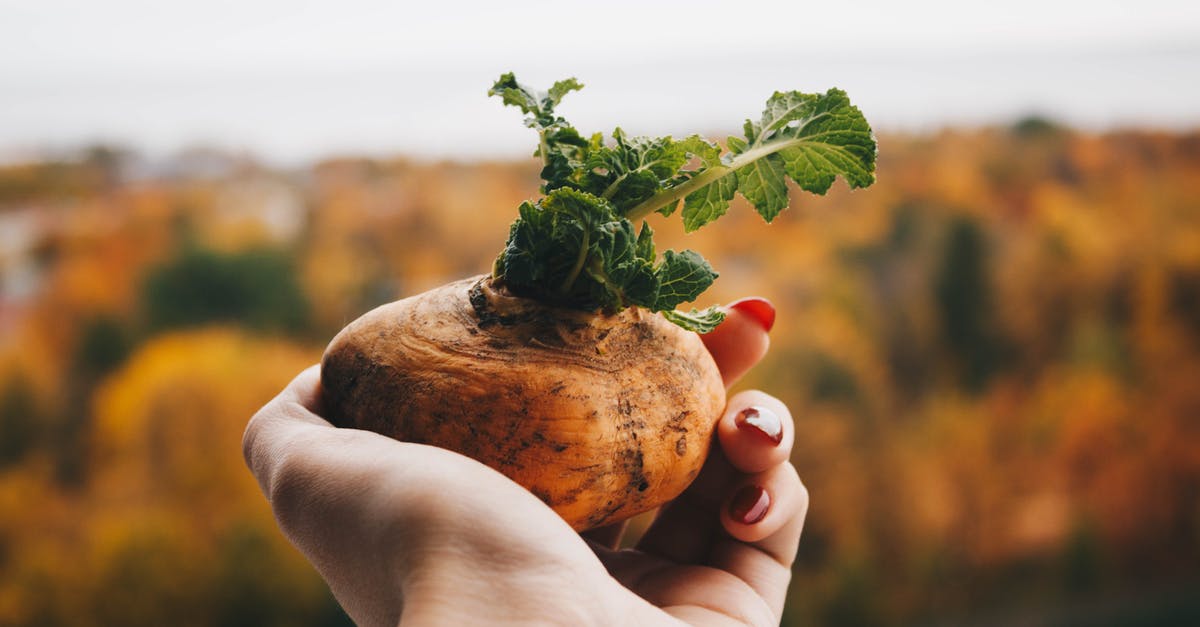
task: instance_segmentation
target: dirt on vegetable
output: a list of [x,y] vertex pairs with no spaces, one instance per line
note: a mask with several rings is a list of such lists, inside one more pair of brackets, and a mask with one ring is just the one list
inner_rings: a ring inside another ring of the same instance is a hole
[[713,430],[726,401],[718,369],[697,335],[637,307],[606,316],[553,307],[507,293],[486,275],[454,283],[373,310],[342,330],[329,345],[321,365],[326,413],[334,425],[372,430],[403,441],[434,445],[466,455],[494,468],[530,490],[579,531],[632,517],[675,497],[695,478],[709,451]]

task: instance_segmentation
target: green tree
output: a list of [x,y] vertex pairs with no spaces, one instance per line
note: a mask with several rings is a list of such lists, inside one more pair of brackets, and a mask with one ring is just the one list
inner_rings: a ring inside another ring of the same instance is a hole
[[953,220],[949,226],[939,266],[935,275],[934,289],[943,343],[961,374],[959,381],[967,388],[974,391],[982,389],[999,365],[999,353],[992,313],[993,297],[987,265],[986,240],[982,229],[976,220],[963,216]]
[[217,322],[234,323],[253,329],[297,334],[308,328],[311,307],[298,283],[291,256],[277,250],[255,249],[227,254],[190,246],[175,259],[149,272],[143,287],[142,298],[147,325],[151,331],[196,326]]
[[23,372],[17,371],[8,375],[0,391],[0,469],[20,461],[31,448],[36,445],[38,419],[36,398],[31,389],[31,383]]

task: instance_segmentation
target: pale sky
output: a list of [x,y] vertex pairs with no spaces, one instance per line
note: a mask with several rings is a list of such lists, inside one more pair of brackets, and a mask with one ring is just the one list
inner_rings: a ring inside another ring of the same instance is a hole
[[609,130],[618,124],[635,133],[651,134],[736,130],[744,117],[756,117],[772,90],[843,87],[880,130],[1007,122],[1026,113],[1043,113],[1089,129],[1137,125],[1182,128],[1200,126],[1200,2],[1158,0],[1073,2],[932,0],[839,2],[766,1],[444,2],[407,6],[398,2],[266,0],[149,1],[0,0],[0,160],[104,140],[158,155],[200,144],[251,152],[280,163],[296,163],[336,152],[471,158],[526,156],[533,146],[516,113],[485,97],[488,85],[502,71],[513,70],[525,82],[542,85],[573,74],[588,86],[563,104],[562,112],[584,131]]

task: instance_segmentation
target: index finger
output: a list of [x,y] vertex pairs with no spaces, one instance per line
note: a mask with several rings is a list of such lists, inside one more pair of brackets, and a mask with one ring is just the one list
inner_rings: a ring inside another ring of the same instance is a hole
[[333,426],[316,413],[320,410],[320,365],[313,365],[300,373],[281,392],[254,415],[247,424],[242,441],[244,459],[265,493],[271,484],[271,470],[287,443],[303,432],[315,428]]
[[774,322],[775,312],[773,306],[765,299],[756,297],[739,300],[725,307],[726,319],[712,331],[700,337],[715,360],[727,388],[731,386],[764,357],[770,344],[768,333]]

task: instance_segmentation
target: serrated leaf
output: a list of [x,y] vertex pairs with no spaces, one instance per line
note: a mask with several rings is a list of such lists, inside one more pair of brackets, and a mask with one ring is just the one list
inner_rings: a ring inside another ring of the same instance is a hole
[[589,139],[582,137],[577,130],[569,126],[547,129],[546,139],[553,144],[563,144],[581,147],[586,147],[589,143]]
[[621,175],[614,192],[607,198],[619,212],[625,207],[631,206],[644,199],[649,197],[661,188],[661,181],[658,175],[650,171],[644,170],[635,170]]
[[535,91],[517,82],[513,73],[509,72],[501,75],[488,92],[489,96],[500,96],[505,105],[515,106],[521,109],[525,114],[536,114],[540,108],[539,99]]
[[677,142],[678,147],[686,153],[700,159],[703,165],[707,167],[712,167],[720,164],[720,147],[716,144],[703,138],[698,135],[693,135]]
[[766,222],[771,222],[788,204],[788,197],[782,160],[777,155],[769,155],[746,165],[736,171],[738,191],[749,201]]
[[545,93],[540,92],[517,81],[512,72],[501,75],[488,92],[489,96],[500,96],[505,105],[516,106],[531,117],[526,120],[527,125],[539,129],[552,127],[563,121],[553,116],[553,110],[567,93],[580,89],[584,86],[574,78],[570,78],[558,81]]
[[809,192],[822,195],[831,187],[838,174],[842,174],[852,188],[869,185],[873,178],[871,174],[862,168],[861,163],[841,148],[822,144],[792,146],[778,153],[784,169],[800,188]]
[[554,83],[548,91],[548,97],[554,106],[559,104],[564,96],[571,91],[576,91],[581,89],[585,86],[572,76],[571,78],[560,80]]
[[658,290],[658,283],[651,263],[639,258],[637,251],[637,238],[628,219],[603,224],[596,232],[597,236],[594,251],[586,271],[597,283],[600,291],[595,292],[606,309],[619,309],[634,304],[654,303]]
[[747,119],[744,123],[743,129],[747,142],[752,145],[757,144],[761,138],[761,129],[751,121]]
[[627,208],[652,196],[671,181],[688,159],[688,151],[668,137],[654,139],[642,137],[629,138],[619,128],[613,131],[614,145],[595,149],[590,152],[586,165],[588,172],[582,180],[582,188],[606,199],[621,213]]
[[586,229],[591,230],[596,228],[601,224],[618,219],[610,205],[604,200],[586,192],[568,188],[554,190],[546,196],[540,204],[546,211],[559,212],[567,214],[579,221]]
[[582,231],[577,225],[561,224],[554,213],[543,210],[540,206],[526,202],[520,206],[520,217],[512,225],[507,243],[497,265],[503,267],[506,281],[515,286],[536,285],[553,282],[557,278],[560,282],[568,271],[572,260],[571,251],[577,250],[582,239]]
[[776,91],[768,100],[759,126],[765,131],[777,131],[793,121],[812,117],[821,96],[813,94],[806,94],[798,92],[780,92]]
[[[518,294],[584,308],[595,308],[595,304],[589,300],[592,286],[575,282],[600,238],[605,225],[617,220],[606,201],[576,190],[560,188],[537,203],[522,203],[520,217],[510,229],[510,235],[504,251],[495,265],[503,270],[506,284]],[[633,240],[631,226],[629,240]]]
[[637,256],[641,259],[653,263],[656,258],[656,250],[653,238],[653,231],[647,222],[643,221],[638,237],[636,246],[637,250]]
[[725,319],[726,314],[717,307],[710,307],[703,310],[692,309],[688,312],[676,310],[671,310],[660,312],[667,320],[683,328],[697,333],[704,334],[711,332]]
[[538,155],[543,158],[543,199],[522,206],[505,248],[494,264],[496,274],[519,294],[586,310],[640,305],[663,313],[675,323],[694,330],[711,329],[723,316],[719,310],[680,312],[674,306],[695,299],[718,275],[697,253],[667,251],[657,263],[651,229],[645,222],[635,237],[633,223],[655,211],[669,217],[681,204],[685,231],[691,232],[727,213],[733,195],[740,192],[769,223],[788,205],[788,177],[804,190],[823,195],[840,175],[852,189],[873,183],[877,147],[867,122],[842,91],[833,88],[822,94],[774,92],[759,121],[745,120],[743,137],[729,137],[726,151],[695,134],[684,139],[629,137],[618,127],[608,144],[600,133],[585,137],[552,111],[566,94],[583,86],[572,77],[555,83],[547,93],[521,85],[511,73],[502,75],[489,92],[526,113],[525,123],[539,131]]
[[658,296],[652,310],[670,310],[682,303],[692,301],[711,285],[718,275],[707,261],[695,251],[687,250],[680,252],[669,250],[663,254],[663,259],[655,269],[655,274],[659,280]]
[[873,183],[876,157],[876,145],[871,129],[859,110],[851,104],[844,91],[832,89],[822,96],[798,94],[775,94],[779,99],[802,103],[788,123],[795,122],[795,127],[781,130],[788,145],[778,152],[788,174],[803,190],[824,195],[838,175],[842,176],[851,188],[865,187]]
[[738,181],[736,175],[731,173],[721,177],[712,183],[685,197],[682,215],[685,232],[692,232],[724,215],[728,210],[730,202],[738,188]]
[[674,213],[678,207],[680,202],[677,200],[664,205],[654,211],[664,217],[668,217]]
[[570,178],[574,170],[571,165],[570,159],[559,150],[550,149],[548,154],[543,156],[544,165],[539,176],[546,182],[542,187],[543,193],[550,193],[558,189],[567,187],[571,182]]

